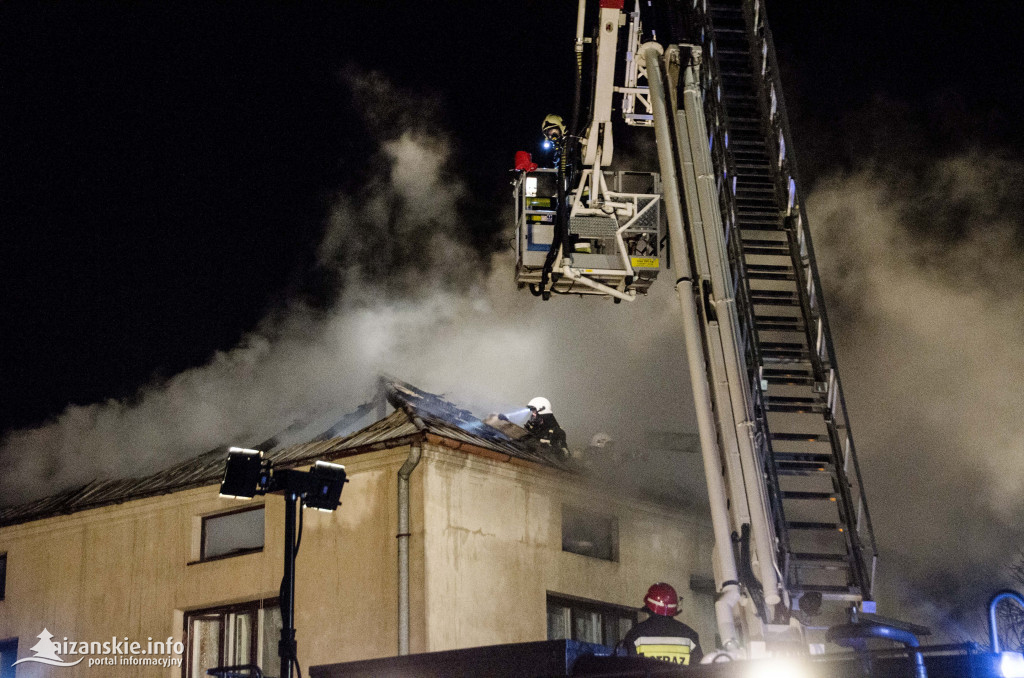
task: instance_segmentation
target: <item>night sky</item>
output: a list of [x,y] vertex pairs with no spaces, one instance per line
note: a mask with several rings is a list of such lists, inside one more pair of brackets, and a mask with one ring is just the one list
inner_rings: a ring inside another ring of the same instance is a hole
[[[444,134],[452,165],[468,191],[461,198],[467,244],[486,257],[503,248],[511,155],[537,143],[540,121],[548,111],[567,112],[571,101],[574,1],[522,0],[517,2],[221,4],[1,4],[0,9],[0,218],[5,238],[3,269],[4,368],[0,373],[0,430],[5,434],[42,425],[71,405],[137,398],[138,389],[207,363],[216,352],[229,350],[270,315],[299,299],[312,308],[325,307],[342,283],[316,269],[318,247],[337,197],[373,183],[380,130],[401,125],[408,113],[370,116],[353,95],[352,79],[386,82],[422,107],[424,120]],[[915,176],[934,159],[970,152],[1016,161],[1024,148],[1024,67],[1017,56],[1019,8],[1013,3],[812,3],[768,1],[805,194],[830,177],[881,164],[913,186]],[[943,237],[958,237],[956,221],[947,219]]]
[[[505,3],[342,3],[187,7],[166,5],[5,5],[0,11],[0,127],[5,251],[3,308],[6,364],[2,377],[2,429],[37,425],[69,404],[130,396],[140,384],[205,362],[215,350],[229,348],[279,300],[311,286],[306,276],[333,194],[364,175],[370,147],[343,80],[346,68],[379,71],[395,84],[436,100],[480,209],[498,211],[505,194],[507,160],[515,149],[530,146],[544,112],[568,108],[574,4],[529,1]],[[960,3],[937,12],[931,3],[775,3],[769,4],[805,185],[812,186],[817,176],[880,155],[980,143],[1015,150],[1021,147],[1024,104],[1020,62],[1013,57],[1015,8],[1012,3]],[[479,230],[485,246],[496,222],[495,215]]]

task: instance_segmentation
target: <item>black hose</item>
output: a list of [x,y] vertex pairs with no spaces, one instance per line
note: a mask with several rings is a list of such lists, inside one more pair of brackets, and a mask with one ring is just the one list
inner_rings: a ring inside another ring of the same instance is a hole
[[769,623],[763,592],[763,586],[753,573],[751,562],[751,553],[750,544],[751,536],[749,524],[743,524],[741,531],[740,545],[741,549],[738,571],[740,580],[754,604],[759,616],[765,624]]
[[[568,185],[575,185],[575,164],[573,160],[579,140],[578,130],[582,95],[582,54],[576,51],[575,56],[576,62],[573,107],[569,126],[557,143],[556,153],[557,159],[557,206],[553,237],[542,269],[540,285],[536,288],[531,285],[531,294],[549,299],[551,291],[547,289],[549,280],[554,284],[561,275],[552,272],[559,248],[568,240],[568,208],[567,204]],[[596,69],[591,75],[596,78]]]

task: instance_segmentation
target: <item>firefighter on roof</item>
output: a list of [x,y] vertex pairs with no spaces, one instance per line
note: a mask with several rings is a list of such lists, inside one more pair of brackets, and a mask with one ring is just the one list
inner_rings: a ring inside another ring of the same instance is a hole
[[680,612],[678,597],[673,587],[665,583],[656,583],[650,587],[644,599],[645,607],[649,612],[648,618],[634,626],[622,641],[629,654],[653,658],[674,663],[686,665],[699,663],[703,656],[697,632],[686,624],[672,618]]
[[530,411],[530,417],[524,427],[539,446],[553,449],[564,457],[568,456],[566,435],[553,414],[550,401],[542,397],[535,397],[526,405]]

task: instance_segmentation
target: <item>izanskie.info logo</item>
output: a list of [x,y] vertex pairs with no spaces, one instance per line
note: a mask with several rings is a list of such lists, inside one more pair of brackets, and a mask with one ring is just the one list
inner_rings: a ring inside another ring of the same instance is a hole
[[[14,665],[25,663],[40,663],[52,666],[65,667],[75,666],[88,659],[87,666],[153,666],[162,667],[181,666],[184,647],[183,643],[174,641],[171,636],[164,641],[158,641],[148,638],[145,645],[137,641],[130,641],[128,637],[118,638],[114,636],[108,641],[78,641],[64,637],[62,641],[53,641],[54,635],[45,628],[37,637],[39,641],[30,649],[35,655],[17,660]],[[78,657],[76,659],[63,659],[61,655]]]

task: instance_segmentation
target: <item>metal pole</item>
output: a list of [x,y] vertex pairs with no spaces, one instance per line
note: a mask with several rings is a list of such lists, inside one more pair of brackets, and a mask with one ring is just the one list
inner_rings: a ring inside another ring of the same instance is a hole
[[684,229],[678,175],[675,161],[660,60],[662,49],[657,43],[646,43],[641,50],[646,62],[658,152],[672,248],[672,258],[677,274],[676,291],[682,307],[684,336],[691,383],[696,407],[700,442],[710,503],[717,570],[722,595],[716,603],[716,615],[721,643],[726,649],[733,650],[740,647],[732,608],[740,598],[737,572],[729,525],[728,503],[708,385],[698,317]]
[[410,528],[410,475],[421,460],[422,443],[418,440],[411,445],[409,457],[398,472],[398,575],[399,579],[398,594],[398,652],[400,656],[409,654],[410,650],[410,563],[409,556]]
[[299,498],[295,492],[287,492],[285,496],[285,534],[284,577],[281,592],[280,606],[282,618],[281,638],[279,644],[279,655],[281,667],[281,678],[292,678],[294,661],[297,651],[294,622],[295,578],[295,551],[297,510]]

